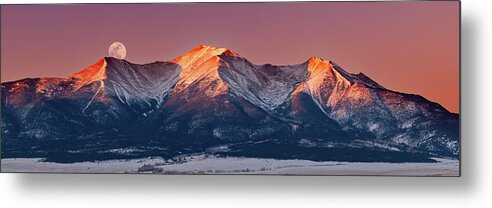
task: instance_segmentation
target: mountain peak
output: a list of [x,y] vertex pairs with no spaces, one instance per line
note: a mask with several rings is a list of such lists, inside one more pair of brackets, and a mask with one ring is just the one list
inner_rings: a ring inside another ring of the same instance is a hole
[[323,71],[326,71],[330,69],[331,63],[330,61],[323,60],[322,58],[316,57],[310,57],[307,62],[308,64],[307,70],[311,73],[311,76],[314,76],[318,74],[323,73]]
[[107,64],[106,60],[107,59],[103,58],[96,63],[90,66],[79,72],[73,74],[68,78],[76,79],[74,86],[76,90],[85,85],[93,82],[105,79],[107,78],[105,67],[106,69]]
[[210,46],[210,45],[201,44],[199,45],[192,50],[208,49],[219,49],[219,47]]
[[201,44],[199,45],[187,53],[187,54],[200,55],[213,55],[218,56],[224,54],[232,56],[238,56],[238,54],[226,48],[221,48],[207,45],[203,44]]
[[236,53],[226,48],[219,48],[202,44],[183,55],[175,59],[171,60],[170,61],[170,62],[175,63],[179,65],[184,69],[186,69],[197,65],[197,63],[202,63],[215,56],[225,55],[232,56],[238,56]]
[[315,56],[311,57],[308,59],[309,64],[310,63],[315,63],[326,62],[325,60],[319,57],[313,57]]

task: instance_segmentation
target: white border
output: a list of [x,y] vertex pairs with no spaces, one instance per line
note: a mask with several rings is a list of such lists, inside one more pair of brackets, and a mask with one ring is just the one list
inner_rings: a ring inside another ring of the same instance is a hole
[[[444,207],[448,208],[491,207],[492,179],[492,136],[490,127],[492,116],[492,67],[490,60],[492,45],[492,11],[492,0],[462,0],[462,7],[462,138],[463,146],[462,165],[463,172],[461,178],[409,178],[387,177],[282,177],[260,176],[150,176],[128,175],[95,175],[23,174],[0,174],[0,206],[5,207],[128,207],[182,207],[335,207],[366,207],[389,208]],[[41,2],[60,3],[72,3],[68,1],[35,1],[1,0],[0,3],[37,3]],[[141,1],[135,0],[129,1],[120,0],[103,2],[159,2],[151,0]],[[76,3],[87,3],[103,1],[72,1]]]

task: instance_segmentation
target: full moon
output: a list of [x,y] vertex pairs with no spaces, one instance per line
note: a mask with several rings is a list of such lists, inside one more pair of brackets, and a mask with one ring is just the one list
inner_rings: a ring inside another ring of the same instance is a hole
[[122,43],[118,42],[115,42],[111,44],[109,48],[109,56],[115,58],[120,59],[124,59],[126,56],[126,49],[124,45]]

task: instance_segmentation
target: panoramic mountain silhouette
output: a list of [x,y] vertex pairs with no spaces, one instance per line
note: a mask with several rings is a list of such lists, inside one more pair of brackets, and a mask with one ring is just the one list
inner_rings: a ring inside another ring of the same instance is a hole
[[227,49],[201,45],[184,55],[169,61],[162,61],[141,65],[107,57],[68,78],[32,78],[2,83],[2,158],[21,158],[41,157],[53,162],[68,162],[151,157],[161,157],[168,158],[183,154],[202,153],[218,155],[284,159],[303,159],[319,161],[351,161],[422,162],[433,161],[432,157],[457,158],[459,153],[459,115],[448,111],[440,105],[417,95],[396,92],[385,88],[362,73],[356,74],[349,73],[333,62],[314,57],[298,65],[277,66],[268,64],[256,65]]

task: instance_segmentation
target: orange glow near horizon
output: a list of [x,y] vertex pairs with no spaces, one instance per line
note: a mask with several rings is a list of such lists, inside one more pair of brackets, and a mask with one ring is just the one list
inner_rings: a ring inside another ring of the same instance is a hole
[[333,61],[352,74],[362,72],[386,88],[397,91],[421,95],[430,100],[439,103],[450,111],[459,113],[459,1],[413,1],[409,2],[325,2],[261,3],[137,4],[30,5],[1,5],[1,82],[31,77],[67,77],[91,65],[107,55],[109,45],[117,40],[127,47],[127,61],[140,64],[175,59],[201,44],[229,49],[256,64],[268,63],[278,65],[299,64],[314,56]]

